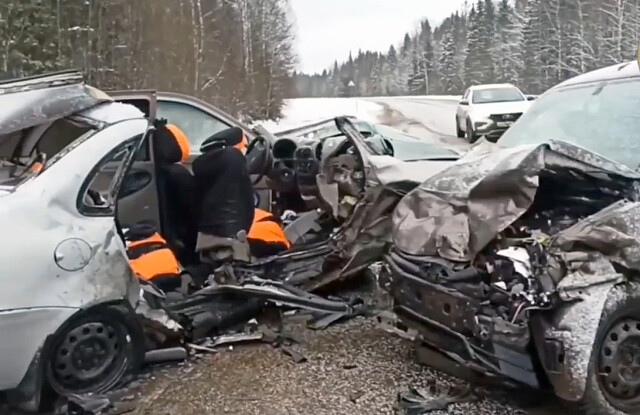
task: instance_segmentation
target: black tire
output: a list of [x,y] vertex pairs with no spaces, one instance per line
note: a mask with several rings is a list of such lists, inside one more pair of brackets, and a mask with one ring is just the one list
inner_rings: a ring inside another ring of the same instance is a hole
[[[640,385],[627,388],[628,382],[634,383],[640,380],[640,352],[637,347],[640,343],[640,284],[631,283],[614,288],[607,301],[600,323],[590,362],[586,390],[581,405],[585,414],[592,415],[627,415],[640,413]],[[629,355],[633,362],[622,361]]]
[[467,141],[471,144],[475,143],[476,142],[478,138],[477,134],[473,131],[473,126],[470,120],[467,120],[466,127],[466,135]]
[[457,137],[459,138],[463,138],[465,137],[465,133],[462,129],[461,131],[459,120],[457,116],[455,121],[456,125]]
[[89,393],[103,393],[117,386],[122,379],[139,368],[144,358],[144,341],[142,331],[133,312],[123,307],[114,306],[110,307],[98,307],[85,311],[68,321],[53,337],[48,350],[45,373],[47,383],[58,395],[65,396]]

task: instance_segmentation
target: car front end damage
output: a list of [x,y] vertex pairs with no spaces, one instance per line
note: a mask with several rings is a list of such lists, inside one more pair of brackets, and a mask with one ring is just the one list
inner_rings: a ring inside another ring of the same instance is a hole
[[[429,179],[402,200],[394,213],[393,224],[394,245],[386,257],[386,270],[381,280],[392,293],[395,311],[406,326],[417,329],[423,342],[473,370],[506,377],[536,388],[550,389],[567,401],[583,401],[594,366],[605,383],[621,384],[624,377],[606,359],[618,352],[614,346],[604,350],[605,359],[601,359],[599,348],[608,303],[617,295],[628,291],[640,268],[640,205],[638,201],[638,175],[623,166],[568,143],[553,141],[549,144],[497,149],[492,144],[484,143],[454,165]],[[634,394],[632,388],[620,393]]]
[[[304,178],[310,183],[313,175],[313,185],[306,186],[308,199],[313,199],[318,208],[303,214],[284,230],[294,247],[275,256],[254,261],[250,264],[236,264],[235,269],[236,274],[283,281],[304,289],[312,291],[354,276],[381,259],[391,240],[391,216],[396,205],[405,195],[427,178],[452,164],[459,157],[454,152],[445,159],[438,153],[431,161],[426,155],[423,159],[407,162],[383,154],[364,137],[347,117],[338,117],[333,121],[343,136],[329,138],[321,142],[301,141],[297,149],[298,153],[310,153],[313,157],[313,167]],[[300,168],[295,173],[300,181]],[[297,168],[303,162],[297,158]]]

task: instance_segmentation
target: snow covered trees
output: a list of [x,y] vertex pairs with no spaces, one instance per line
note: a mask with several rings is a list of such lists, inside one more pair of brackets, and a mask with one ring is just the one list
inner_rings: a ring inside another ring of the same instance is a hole
[[[392,55],[371,52],[376,64],[361,67],[356,59],[357,84],[367,86],[359,88],[358,93],[367,96],[385,94],[420,94],[461,93],[470,84],[497,82],[509,82],[517,84],[527,93],[540,93],[567,78],[607,65],[636,59],[640,32],[640,0],[469,0],[469,9],[454,13],[434,29],[425,19],[413,33],[408,33],[400,44],[394,45]],[[299,87],[297,96],[312,96],[309,91]],[[334,75],[329,71],[327,81]],[[398,70],[390,70],[390,65]]]
[[253,118],[278,117],[284,96],[291,95],[295,57],[292,49],[293,37],[288,0],[6,0],[0,3],[0,77],[17,77],[59,69],[76,68],[84,71],[90,83],[105,89],[152,88],[187,93],[201,97],[233,113]]

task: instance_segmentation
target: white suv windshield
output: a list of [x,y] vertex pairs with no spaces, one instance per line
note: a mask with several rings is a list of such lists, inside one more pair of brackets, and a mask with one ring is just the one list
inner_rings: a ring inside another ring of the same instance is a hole
[[519,90],[515,88],[495,88],[491,89],[474,90],[472,101],[475,104],[505,102],[523,101],[526,99]]
[[510,147],[525,144],[541,144],[553,139],[571,143],[623,164],[632,169],[636,169],[640,164],[640,84],[640,77],[629,80],[604,82],[573,87],[553,91],[540,98],[498,142],[499,146]]

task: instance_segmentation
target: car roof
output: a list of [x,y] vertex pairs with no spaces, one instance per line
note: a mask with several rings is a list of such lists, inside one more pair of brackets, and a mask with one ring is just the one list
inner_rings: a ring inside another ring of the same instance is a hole
[[516,88],[515,85],[511,84],[485,84],[483,85],[479,85],[471,86],[470,89],[474,91],[478,90],[495,89],[499,89]]
[[110,97],[103,92],[85,84],[81,74],[74,71],[60,72],[0,82],[0,134],[7,134],[42,124],[83,111],[102,103],[111,101]]
[[130,104],[115,102],[105,102],[81,112],[78,114],[84,117],[107,124],[112,124],[131,119],[145,118],[145,114],[136,107]]
[[562,88],[570,86],[602,81],[607,81],[631,78],[640,76],[640,72],[637,61],[632,61],[614,65],[608,67],[592,71],[575,77],[561,83],[552,88],[553,89]]

